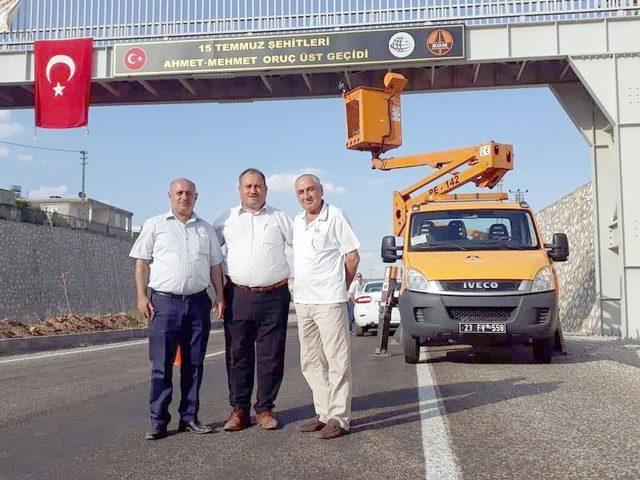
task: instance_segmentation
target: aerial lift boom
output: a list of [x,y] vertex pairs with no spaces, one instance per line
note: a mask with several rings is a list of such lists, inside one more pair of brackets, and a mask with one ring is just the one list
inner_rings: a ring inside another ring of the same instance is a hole
[[[407,82],[403,76],[395,73],[387,73],[384,80],[385,89],[359,87],[345,94],[348,132],[347,149],[370,151],[372,155],[371,169],[388,170],[424,166],[428,166],[434,169],[432,173],[402,191],[393,193],[393,236],[402,236],[406,223],[407,212],[422,204],[433,201],[447,201],[480,199],[485,200],[503,200],[507,198],[505,193],[491,194],[482,193],[470,194],[449,194],[453,191],[470,182],[481,188],[493,188],[507,172],[513,168],[513,154],[511,145],[492,142],[476,146],[438,152],[383,159],[379,154],[402,145],[400,102],[400,95]],[[413,197],[415,193],[425,188],[426,192]]]

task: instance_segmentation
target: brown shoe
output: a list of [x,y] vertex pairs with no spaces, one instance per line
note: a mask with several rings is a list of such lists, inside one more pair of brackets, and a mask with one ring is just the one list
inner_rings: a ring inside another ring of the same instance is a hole
[[307,421],[300,424],[296,427],[298,431],[305,433],[311,433],[320,430],[325,427],[325,423],[321,422],[317,414],[313,419]]
[[223,427],[224,430],[230,432],[235,431],[239,431],[251,426],[251,420],[248,410],[239,409],[232,411],[228,420]]
[[325,440],[337,438],[348,434],[349,432],[341,427],[337,420],[333,419],[329,419],[327,423],[318,433],[313,436],[316,438],[323,439]]
[[262,428],[268,430],[273,430],[278,428],[278,423],[277,418],[275,414],[272,410],[267,410],[260,413],[256,413],[256,423]]

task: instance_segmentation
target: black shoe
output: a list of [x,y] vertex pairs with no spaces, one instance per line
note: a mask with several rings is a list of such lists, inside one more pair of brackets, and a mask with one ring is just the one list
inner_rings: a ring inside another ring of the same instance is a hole
[[214,432],[214,428],[210,426],[202,424],[198,421],[193,421],[185,422],[181,420],[179,423],[178,431],[181,432],[188,431],[199,434],[208,434]]
[[158,440],[163,438],[167,436],[167,430],[166,426],[164,427],[153,427],[148,431],[146,432],[145,437],[146,440]]

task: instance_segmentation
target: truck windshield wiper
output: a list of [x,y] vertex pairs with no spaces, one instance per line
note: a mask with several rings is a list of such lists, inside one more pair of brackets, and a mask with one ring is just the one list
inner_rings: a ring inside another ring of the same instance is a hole
[[435,244],[423,244],[414,246],[413,249],[414,251],[423,250],[430,250],[435,249],[433,250],[444,249],[457,249],[465,251],[469,249],[458,244],[454,242],[439,242]]
[[494,246],[499,247],[503,249],[510,250],[523,250],[527,248],[528,247],[523,246],[519,246],[513,245],[508,244],[499,240],[486,240],[482,241],[478,241],[477,244],[481,245]]

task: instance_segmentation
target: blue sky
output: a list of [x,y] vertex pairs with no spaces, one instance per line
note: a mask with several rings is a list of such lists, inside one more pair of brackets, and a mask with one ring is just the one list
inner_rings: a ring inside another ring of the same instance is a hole
[[[341,98],[243,103],[100,107],[91,107],[88,136],[84,130],[39,130],[33,139],[33,110],[0,111],[0,140],[43,146],[88,151],[87,195],[133,212],[135,226],[146,218],[168,209],[166,194],[169,180],[185,175],[196,182],[200,196],[196,210],[204,219],[213,220],[219,213],[237,203],[237,174],[246,167],[257,167],[266,173],[270,190],[267,202],[294,215],[299,209],[291,183],[299,173],[314,171],[325,183],[325,199],[345,209],[363,245],[362,272],[379,274],[379,242],[391,229],[391,191],[404,188],[428,173],[426,168],[384,172],[369,170],[369,154],[345,150],[344,106]],[[543,87],[466,92],[403,95],[403,147],[388,153],[389,157],[475,145],[491,139],[515,145],[515,169],[504,178],[504,189],[529,189],[526,198],[537,211],[590,180],[589,148],[549,90]],[[78,155],[43,151],[0,145],[0,187],[17,184],[28,190],[31,197],[52,194],[75,197],[80,190],[81,174]]]

